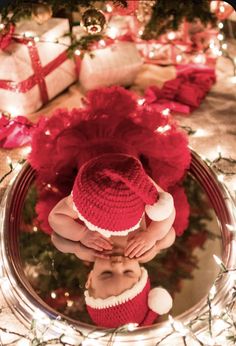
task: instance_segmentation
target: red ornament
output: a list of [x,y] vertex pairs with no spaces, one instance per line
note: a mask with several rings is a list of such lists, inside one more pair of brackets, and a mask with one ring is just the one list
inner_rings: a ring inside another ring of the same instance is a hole
[[6,26],[0,31],[0,48],[1,50],[5,50],[9,45],[11,43],[12,37],[14,33],[15,29],[15,25],[12,23],[11,23]]

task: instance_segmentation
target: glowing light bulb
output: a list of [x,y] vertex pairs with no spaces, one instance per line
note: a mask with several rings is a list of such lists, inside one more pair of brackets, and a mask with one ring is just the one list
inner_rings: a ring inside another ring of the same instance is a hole
[[170,129],[171,127],[168,123],[167,125],[158,127],[156,131],[160,133],[164,133]]
[[218,25],[219,29],[223,29],[224,25],[222,22],[219,22]]
[[162,113],[164,116],[168,116],[170,114],[170,110],[171,109],[167,108],[163,110],[162,109]]
[[51,297],[52,299],[56,299],[57,295],[55,292],[51,292]]
[[140,98],[140,100],[139,98],[137,102],[138,104],[138,105],[142,106],[144,104],[145,100],[145,98]]
[[173,32],[169,32],[167,35],[167,38],[170,40],[174,40],[176,36],[177,35]]
[[67,300],[67,305],[68,307],[72,307],[74,304],[75,303],[71,300]]
[[74,55],[80,56],[81,55],[81,51],[78,49],[76,49],[74,53],[76,54]]
[[223,50],[227,49],[227,43],[223,43],[222,45],[222,49],[225,49]]
[[18,163],[17,163],[14,168],[14,170],[16,173],[20,171],[22,167],[22,164]]
[[104,41],[103,39],[99,41],[99,45],[103,47],[107,46],[106,45],[105,39]]
[[151,59],[154,58],[155,54],[153,51],[152,51],[150,51],[148,55],[150,59],[151,57]]
[[31,152],[32,148],[29,146],[24,147],[22,150],[21,148],[21,153],[23,157],[26,156]]
[[224,38],[224,35],[220,33],[220,35],[219,33],[217,37],[221,42]]
[[222,4],[219,8],[219,11],[222,13],[226,12],[225,11],[225,9],[223,5]]
[[[221,310],[219,306],[213,305],[211,307],[211,311],[212,315],[216,317],[220,315],[221,314]],[[215,324],[214,325],[215,327]]]
[[170,315],[168,317],[170,325],[171,324],[175,331],[177,331],[180,335],[185,336],[189,333],[189,330],[184,326],[182,322],[174,320],[174,318]]
[[214,254],[213,253],[213,257],[215,261],[218,265],[222,265],[222,262],[220,258]]
[[46,130],[44,133],[47,135],[50,135],[51,134],[50,130]]
[[226,224],[226,226],[228,230],[228,231],[232,232],[236,232],[236,227],[232,225],[228,224]]
[[204,129],[200,128],[196,130],[196,132],[191,136],[196,137],[204,137],[208,135],[208,132]]
[[206,62],[206,58],[204,54],[199,54],[194,57],[194,62],[198,64],[204,64]]
[[215,56],[219,56],[219,52],[220,52],[219,48],[214,45],[213,45],[210,47],[213,55]]
[[7,155],[6,160],[8,165],[11,166],[12,166],[12,162],[13,163],[11,158],[8,156]]
[[214,285],[213,285],[210,290],[209,293],[209,298],[212,299],[214,298],[217,292],[216,286]]
[[182,61],[182,56],[181,55],[177,55],[176,58],[176,62],[179,63]]
[[110,13],[113,11],[113,7],[109,4],[107,4],[106,6],[106,10],[109,14]]
[[40,40],[41,39],[37,36],[35,36],[34,39],[35,42],[39,42]]
[[217,177],[220,182],[224,182],[224,175],[223,174],[219,174]]
[[2,23],[0,23],[0,30],[3,30],[5,27],[6,26]]
[[221,156],[222,152],[222,149],[220,145],[217,145],[217,151],[219,156]]
[[118,35],[118,29],[116,27],[112,26],[113,27],[109,27],[107,31],[107,35],[113,39],[115,39]]
[[213,49],[215,47],[215,43],[214,40],[211,39],[209,45],[210,49]]
[[26,31],[26,33],[25,31],[23,35],[27,38],[32,38],[34,35],[34,33],[29,31]]

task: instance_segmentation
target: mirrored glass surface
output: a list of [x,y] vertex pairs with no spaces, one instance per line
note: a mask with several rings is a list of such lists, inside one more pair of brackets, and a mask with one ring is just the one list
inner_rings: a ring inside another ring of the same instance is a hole
[[[205,192],[193,176],[189,174],[185,178],[183,186],[190,208],[190,215],[187,227],[183,234],[177,236],[173,245],[167,249],[161,251],[151,260],[142,264],[147,270],[153,287],[161,286],[167,289],[173,299],[173,307],[171,311],[171,316],[176,316],[187,311],[197,303],[207,294],[219,270],[213,258],[213,254],[220,256],[221,250],[220,246],[221,242],[220,231],[215,213],[209,201]],[[80,259],[73,254],[59,252],[52,243],[50,235],[46,233],[44,225],[38,221],[36,206],[38,199],[36,185],[32,184],[29,189],[25,199],[21,217],[20,232],[20,254],[25,275],[33,288],[40,298],[59,313],[79,321],[93,324],[87,312],[84,297],[85,288],[88,276],[93,267],[93,263]],[[179,197],[180,208],[177,223],[181,223],[185,212],[183,207],[181,211],[181,193]],[[167,319],[167,315],[158,318],[156,322]]]

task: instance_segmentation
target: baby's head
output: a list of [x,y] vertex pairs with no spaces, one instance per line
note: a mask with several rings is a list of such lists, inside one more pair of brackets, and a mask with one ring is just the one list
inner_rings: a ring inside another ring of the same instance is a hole
[[140,266],[136,259],[130,259],[121,255],[116,255],[106,259],[97,258],[94,264],[93,270],[89,274],[86,285],[85,298],[88,312],[91,318],[96,325],[107,328],[116,328],[129,323],[137,323],[137,325],[147,325],[152,324],[158,314],[163,314],[168,312],[172,305],[172,300],[168,292],[164,289],[160,287],[154,289],[150,291],[150,282],[146,269]]
[[173,213],[174,206],[172,196],[166,192],[159,192],[155,184],[146,173],[140,161],[135,157],[123,154],[104,154],[87,162],[81,166],[74,183],[72,191],[72,197],[74,208],[78,215],[78,218],[84,222],[88,229],[99,232],[105,236],[123,236],[139,228],[141,220],[146,212],[149,218],[154,221],[160,221],[165,219]]
[[96,299],[98,298],[105,299],[111,296],[117,296],[134,286],[139,280],[141,276],[141,267],[136,259],[130,259],[121,255],[116,256],[112,255],[109,259],[96,258],[93,269],[89,274],[86,286],[89,295]]

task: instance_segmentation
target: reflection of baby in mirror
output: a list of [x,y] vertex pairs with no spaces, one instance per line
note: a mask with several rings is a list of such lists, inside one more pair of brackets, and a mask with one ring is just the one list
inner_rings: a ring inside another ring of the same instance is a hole
[[[123,154],[104,154],[88,161],[81,167],[75,180],[71,195],[63,199],[54,207],[49,216],[49,223],[56,233],[66,239],[80,242],[87,247],[99,251],[111,250],[113,245],[110,236],[128,236],[127,244],[124,252],[125,256],[132,258],[153,257],[158,251],[159,244],[162,240],[167,248],[174,242],[175,232],[171,228],[175,218],[175,210],[172,196],[157,186],[145,172],[139,160],[132,156]],[[145,223],[146,216],[152,221],[146,228]]]
[[[166,290],[160,287],[150,290],[150,282],[146,269],[139,265],[151,259],[146,255],[137,259],[124,256],[124,251],[127,245],[128,236],[120,237],[112,237],[113,245],[112,252],[108,251],[102,252],[86,247],[79,242],[75,242],[65,239],[54,233],[52,236],[52,240],[55,246],[62,252],[73,253],[83,260],[87,261],[94,262],[93,268],[89,274],[86,285],[85,298],[88,313],[95,324],[107,328],[115,328],[128,323],[136,323],[139,325],[148,325],[153,323],[157,316],[168,312],[172,306],[172,299]],[[170,244],[174,240],[173,229],[158,244],[160,250]],[[156,251],[151,250],[153,257],[156,253]]]

